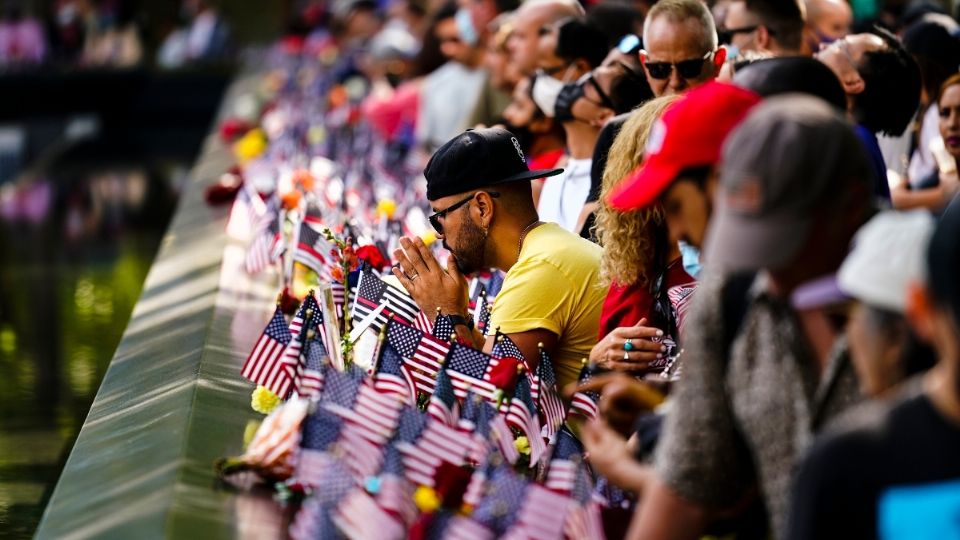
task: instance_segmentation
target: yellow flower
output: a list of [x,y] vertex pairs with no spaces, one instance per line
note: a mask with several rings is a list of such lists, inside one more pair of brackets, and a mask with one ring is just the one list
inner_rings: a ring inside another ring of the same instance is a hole
[[438,509],[441,504],[441,500],[434,489],[426,486],[419,486],[414,493],[413,498],[416,505],[422,512],[429,513]]
[[381,199],[378,203],[376,212],[378,216],[385,217],[389,219],[392,219],[396,210],[396,202],[391,199]]
[[253,129],[248,132],[235,143],[233,148],[236,156],[242,164],[246,163],[262,154],[268,145],[264,133],[259,129]]
[[530,455],[530,446],[528,438],[524,436],[520,436],[514,441],[514,445],[518,452],[524,455]]
[[279,405],[281,400],[278,396],[268,389],[262,386],[258,386],[253,392],[251,398],[251,406],[254,411],[264,414],[268,414]]

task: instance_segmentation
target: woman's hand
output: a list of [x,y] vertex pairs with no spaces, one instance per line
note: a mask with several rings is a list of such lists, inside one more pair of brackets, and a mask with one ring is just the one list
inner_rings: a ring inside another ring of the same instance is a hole
[[400,239],[401,247],[393,252],[398,264],[392,268],[395,275],[420,308],[432,320],[435,316],[437,308],[444,314],[468,315],[468,286],[466,280],[456,267],[454,257],[449,257],[446,270],[441,267],[433,254],[420,238],[411,239],[404,237]]
[[593,347],[590,354],[590,362],[608,370],[633,372],[647,369],[652,362],[662,358],[666,348],[663,344],[653,341],[653,338],[659,338],[663,336],[662,330],[647,326],[647,321],[644,317],[636,326],[616,328],[612,331]]

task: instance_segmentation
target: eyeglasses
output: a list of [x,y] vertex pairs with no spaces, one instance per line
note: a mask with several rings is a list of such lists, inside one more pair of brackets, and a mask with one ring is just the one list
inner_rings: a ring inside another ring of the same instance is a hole
[[670,77],[672,69],[676,68],[677,72],[681,78],[688,79],[694,79],[700,76],[702,72],[704,64],[712,57],[715,51],[710,51],[701,58],[685,60],[676,63],[666,62],[645,62],[646,70],[652,78],[660,80],[667,79]]
[[622,37],[617,46],[618,51],[623,54],[636,54],[640,49],[642,44],[640,38],[634,34],[628,34]]
[[750,33],[756,31],[759,25],[751,25],[753,26],[748,26],[736,28],[726,29],[718,31],[718,36],[720,44],[730,44],[735,35],[743,33]]
[[487,193],[491,198],[496,198],[501,195],[497,192],[486,192],[478,191],[458,202],[453,204],[442,210],[436,212],[428,217],[428,219],[431,225],[439,234],[443,234],[443,225],[441,221],[447,214],[459,208],[475,198],[478,193]]
[[602,88],[596,80],[592,73],[587,73],[578,83],[579,85],[584,86],[588,84],[594,88],[600,98],[600,102],[590,99],[584,92],[583,96],[587,101],[601,107],[605,107],[616,111],[617,108],[607,93]]

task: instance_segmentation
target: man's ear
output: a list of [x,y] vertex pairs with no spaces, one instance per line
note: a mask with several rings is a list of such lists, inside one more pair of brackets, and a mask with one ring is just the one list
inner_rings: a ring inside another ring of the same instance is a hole
[[756,28],[756,44],[760,50],[769,51],[770,47],[771,36],[766,26],[761,25]]
[[603,108],[603,110],[594,118],[589,123],[595,127],[602,128],[606,123],[609,119],[615,116],[615,111],[607,108]]
[[719,74],[721,68],[726,60],[727,56],[727,51],[726,47],[719,47],[714,54],[713,62],[715,68],[714,73]]
[[863,92],[865,88],[865,82],[862,78],[858,73],[856,79],[852,79],[841,82],[845,92],[849,95],[854,95],[859,94]]
[[477,194],[475,202],[475,211],[480,223],[481,227],[485,229],[489,228],[492,222],[495,211],[495,207],[493,202],[493,198],[486,192],[481,191]]

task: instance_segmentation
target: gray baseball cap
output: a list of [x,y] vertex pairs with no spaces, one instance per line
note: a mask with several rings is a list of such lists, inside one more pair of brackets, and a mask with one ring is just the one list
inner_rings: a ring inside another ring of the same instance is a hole
[[848,122],[823,100],[803,94],[786,94],[769,98],[755,108],[725,142],[721,160],[721,175],[715,203],[715,209],[706,240],[705,260],[725,270],[739,271],[778,268],[792,259],[804,244],[818,209],[840,209],[853,197],[862,197],[865,202],[871,198],[871,171],[864,147]]

